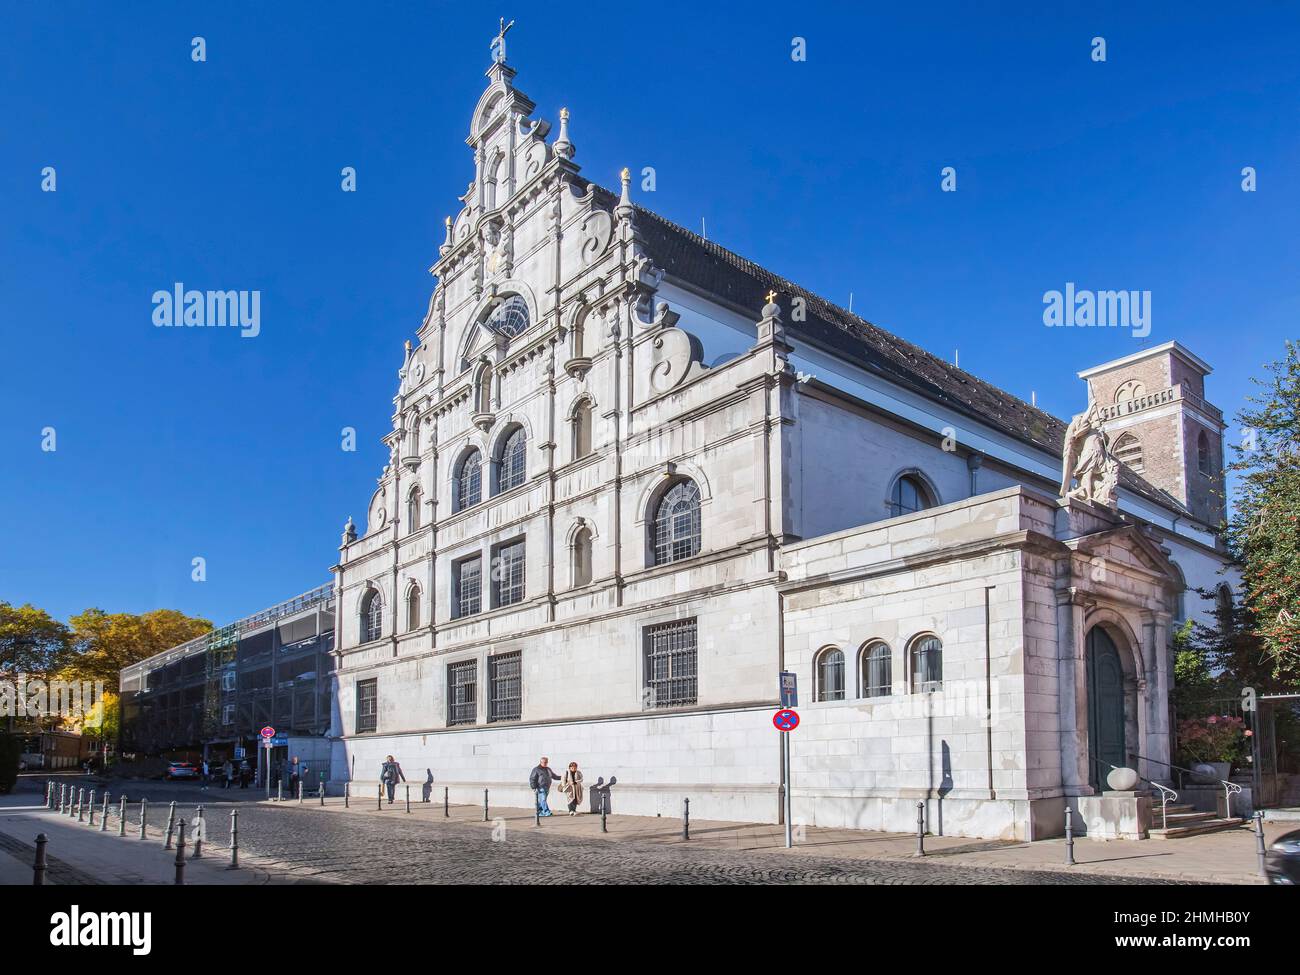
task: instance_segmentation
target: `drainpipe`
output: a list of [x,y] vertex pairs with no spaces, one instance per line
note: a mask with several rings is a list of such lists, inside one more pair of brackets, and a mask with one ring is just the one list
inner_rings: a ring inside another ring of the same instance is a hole
[[983,461],[983,455],[978,452],[971,452],[967,457],[967,463],[970,479],[970,496],[973,497],[978,494],[977,483],[977,472],[982,467]]
[[[994,786],[993,745],[993,715],[991,665],[991,593],[995,587],[988,586],[984,591],[984,654],[986,689],[986,713],[985,717],[986,735],[987,767],[988,771],[987,786],[990,799],[997,799]],[[972,470],[972,480],[975,475]]]

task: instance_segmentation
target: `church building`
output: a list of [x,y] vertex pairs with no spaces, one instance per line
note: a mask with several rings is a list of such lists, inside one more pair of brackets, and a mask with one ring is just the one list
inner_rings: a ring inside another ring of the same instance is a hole
[[417,782],[428,768],[454,801],[529,806],[528,772],[544,754],[557,769],[577,760],[590,786],[604,779],[613,812],[679,817],[685,797],[697,818],[777,823],[783,815],[779,673],[797,675],[801,723],[790,739],[793,821],[809,825],[911,831],[921,801],[931,830],[955,835],[1032,839],[1062,833],[1064,807],[1099,790],[1116,766],[1167,782],[1170,753],[1171,629],[1202,608],[1192,589],[1223,584],[1223,415],[1205,399],[1209,365],[1175,341],[1079,372],[1080,415],[1068,424],[648,210],[634,200],[627,169],[613,191],[579,174],[575,121],[561,108],[555,131],[516,84],[501,36],[468,129],[473,175],[431,269],[437,285],[400,367],[384,466],[360,531],[349,519],[333,572],[336,609],[331,786],[373,790],[384,757],[392,753]]

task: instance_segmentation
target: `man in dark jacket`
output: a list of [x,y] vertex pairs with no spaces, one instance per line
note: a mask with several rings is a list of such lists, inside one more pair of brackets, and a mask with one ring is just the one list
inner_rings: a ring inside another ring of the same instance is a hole
[[380,779],[386,789],[388,802],[390,805],[394,800],[395,789],[399,780],[405,782],[405,777],[400,765],[392,755],[388,755],[382,766]]
[[529,778],[529,784],[536,794],[537,811],[539,816],[548,817],[552,815],[548,802],[549,790],[553,781],[558,781],[561,777],[548,767],[548,757],[540,757],[538,765],[531,772]]

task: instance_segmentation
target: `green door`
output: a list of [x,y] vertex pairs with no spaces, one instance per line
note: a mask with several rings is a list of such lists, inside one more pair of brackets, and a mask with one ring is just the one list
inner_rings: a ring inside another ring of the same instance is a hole
[[1101,627],[1094,627],[1087,635],[1088,708],[1089,778],[1094,788],[1101,790],[1112,767],[1126,767],[1128,763],[1125,745],[1125,721],[1123,673],[1118,651],[1108,634]]

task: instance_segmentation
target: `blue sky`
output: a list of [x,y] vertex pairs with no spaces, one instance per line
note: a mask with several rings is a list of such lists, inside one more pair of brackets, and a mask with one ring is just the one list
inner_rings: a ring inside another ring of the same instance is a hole
[[[0,324],[5,364],[0,385],[0,599],[40,604],[62,619],[89,606],[134,613],[165,606],[227,622],[327,580],[345,517],[360,521],[380,470],[402,348],[425,314],[442,226],[473,173],[465,138],[500,13],[518,21],[507,42],[517,84],[553,122],[566,105],[583,174],[612,186],[620,167],[655,166],[658,188],[637,201],[773,269],[879,323],[1003,387],[1063,416],[1084,405],[1079,369],[1144,347],[1124,329],[1044,329],[1042,294],[1065,286],[1152,291],[1152,344],[1177,338],[1214,365],[1209,394],[1230,416],[1250,389],[1248,379],[1300,332],[1295,216],[1300,210],[1300,4],[1156,5],[931,4],[903,13],[896,4],[609,4],[558,15],[553,5],[315,4],[8,4],[0,17]],[[261,335],[152,327],[150,295],[179,281],[196,288],[261,290]],[[1241,167],[1257,168],[1258,192],[1241,192]],[[940,192],[942,167],[956,167],[958,192]],[[341,427],[358,430],[359,450],[340,451]],[[356,167],[358,192],[340,191],[342,167]],[[1106,37],[1107,62],[1090,60],[1090,38]],[[190,39],[206,38],[207,62],[192,63]],[[807,62],[790,60],[792,37],[807,39]],[[193,557],[207,559],[207,582],[190,581]],[[57,192],[41,192],[43,167],[57,169]],[[56,428],[57,451],[41,451],[42,428]]]

